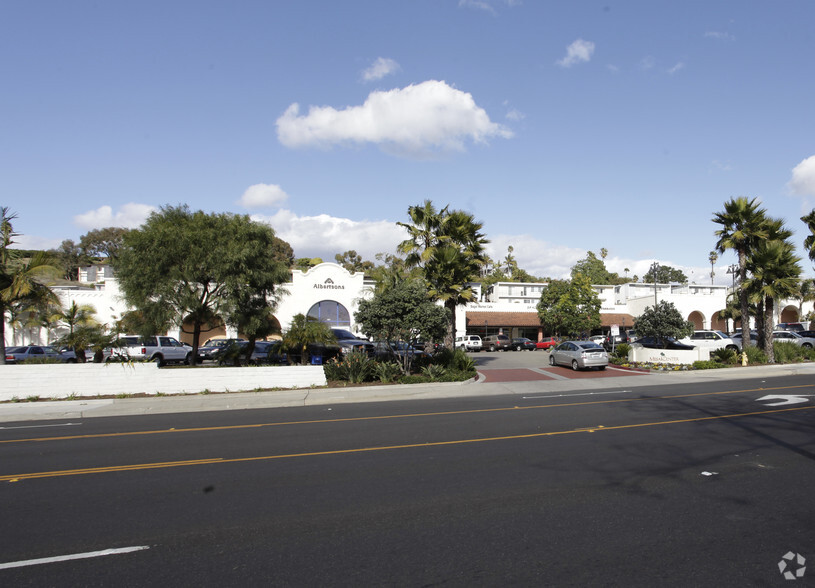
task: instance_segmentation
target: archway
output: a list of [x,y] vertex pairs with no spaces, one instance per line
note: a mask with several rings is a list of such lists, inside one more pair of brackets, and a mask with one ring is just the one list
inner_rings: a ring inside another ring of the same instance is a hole
[[688,320],[694,325],[694,330],[700,330],[704,329],[705,320],[704,315],[698,311],[694,311],[689,314]]
[[[199,345],[203,345],[208,339],[217,338],[222,338],[226,337],[226,326],[220,317],[216,317],[211,320],[202,324],[199,339]],[[182,324],[180,336],[180,341],[188,345],[192,345],[194,328],[193,322],[188,317]]]
[[329,300],[323,300],[313,305],[308,311],[307,316],[318,320],[332,327],[350,327],[351,324],[349,311],[341,304],[335,301]]
[[782,309],[780,313],[780,318],[779,322],[783,323],[798,322],[799,320],[799,316],[798,307],[790,305]]
[[725,311],[723,310],[714,313],[712,318],[711,325],[712,330],[719,330],[724,332],[728,332],[728,322],[726,319],[722,318],[721,313]]

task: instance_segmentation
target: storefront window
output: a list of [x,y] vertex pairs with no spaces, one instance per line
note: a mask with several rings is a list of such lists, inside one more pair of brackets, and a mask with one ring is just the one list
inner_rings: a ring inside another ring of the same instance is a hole
[[334,301],[326,300],[319,302],[311,307],[308,312],[308,317],[314,318],[322,322],[327,324],[331,327],[347,327],[351,325],[349,312],[343,305]]

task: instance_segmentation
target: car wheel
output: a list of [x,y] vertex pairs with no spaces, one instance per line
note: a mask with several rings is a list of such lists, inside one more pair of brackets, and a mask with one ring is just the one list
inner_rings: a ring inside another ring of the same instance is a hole
[[152,361],[159,367],[163,367],[164,365],[163,357],[159,355],[157,355],[152,358]]
[[737,353],[739,352],[739,348],[737,346],[733,345],[730,345],[725,348],[728,350],[730,350]]
[[521,347],[519,346],[515,346],[514,349],[516,351],[520,351],[521,349]]
[[578,371],[579,370],[579,366],[577,360],[573,360],[571,364],[571,366],[574,371]]
[[556,366],[555,359],[551,354],[549,357],[549,364],[552,366]]
[[491,344],[489,347],[489,351],[491,352],[495,352],[495,346]]
[[812,348],[812,344],[808,343],[803,343],[802,346],[804,348]]
[[598,366],[598,368],[601,372],[602,371],[606,369],[606,366]]

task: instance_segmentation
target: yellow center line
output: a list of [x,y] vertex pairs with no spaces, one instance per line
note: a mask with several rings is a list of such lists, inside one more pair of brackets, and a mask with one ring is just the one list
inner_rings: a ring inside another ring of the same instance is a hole
[[6,475],[0,475],[0,482],[15,482],[32,479],[79,475],[189,466],[234,463],[308,457],[324,456],[404,449],[433,447],[536,438],[579,433],[591,433],[656,426],[719,420],[796,411],[813,410],[815,406],[789,408],[683,419],[610,426],[599,425],[595,428],[584,428],[536,433],[430,442],[385,446],[333,450],[237,458],[213,458],[115,466]]
[[293,421],[189,428],[174,428],[155,430],[46,437],[0,440],[0,445],[18,443],[59,441],[149,435],[221,431],[299,425],[368,421],[459,415],[554,408],[647,401],[656,401],[694,397],[738,394],[807,388],[812,388],[815,384],[798,385],[713,392],[695,393],[655,397],[651,396],[623,399],[615,399],[566,403],[479,409],[388,415]]

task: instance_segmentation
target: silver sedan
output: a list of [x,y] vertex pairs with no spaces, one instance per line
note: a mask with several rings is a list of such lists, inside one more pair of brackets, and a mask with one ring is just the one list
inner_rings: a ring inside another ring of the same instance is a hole
[[591,341],[564,341],[552,349],[549,356],[549,362],[551,366],[562,365],[569,366],[574,370],[596,367],[601,370],[604,370],[608,364],[608,354],[602,347]]

